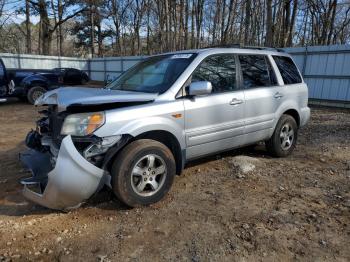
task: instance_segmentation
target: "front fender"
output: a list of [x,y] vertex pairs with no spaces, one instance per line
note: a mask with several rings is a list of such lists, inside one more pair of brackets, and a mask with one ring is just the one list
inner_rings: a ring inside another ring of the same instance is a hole
[[182,150],[186,147],[184,130],[183,128],[184,122],[183,118],[177,119],[170,119],[166,117],[158,116],[149,117],[131,120],[131,121],[126,123],[118,128],[117,127],[113,133],[110,132],[110,128],[108,128],[108,124],[95,132],[95,135],[102,137],[107,136],[123,134],[128,134],[134,137],[150,131],[166,131],[174,135],[178,141]]
[[40,75],[31,75],[26,77],[22,80],[21,84],[23,87],[28,88],[35,86],[41,86],[45,88],[47,88],[49,85],[49,81],[44,77]]

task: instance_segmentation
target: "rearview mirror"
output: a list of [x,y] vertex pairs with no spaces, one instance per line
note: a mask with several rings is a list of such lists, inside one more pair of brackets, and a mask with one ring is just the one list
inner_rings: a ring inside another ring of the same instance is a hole
[[201,81],[197,82],[194,82],[190,84],[189,89],[189,95],[192,96],[197,96],[210,94],[212,91],[212,86],[211,82],[205,81]]

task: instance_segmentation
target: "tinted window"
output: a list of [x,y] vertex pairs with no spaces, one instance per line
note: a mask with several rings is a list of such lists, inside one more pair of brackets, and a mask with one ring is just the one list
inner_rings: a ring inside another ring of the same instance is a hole
[[240,55],[239,58],[240,63],[243,77],[243,83],[245,88],[260,87],[269,86],[277,84],[277,82],[271,66],[267,59],[267,57],[262,55]]
[[290,84],[301,83],[302,81],[301,77],[297,69],[297,68],[291,58],[282,56],[273,56],[274,59],[281,74],[283,80],[285,84]]
[[213,91],[211,92],[215,93],[236,90],[237,86],[236,85],[236,69],[235,58],[233,55],[229,55],[225,54],[226,55],[217,55],[211,56],[205,59],[196,69],[193,73],[192,78],[192,82],[203,81],[208,81],[212,83]]
[[4,71],[4,67],[2,63],[0,61],[0,78],[3,78],[5,73]]

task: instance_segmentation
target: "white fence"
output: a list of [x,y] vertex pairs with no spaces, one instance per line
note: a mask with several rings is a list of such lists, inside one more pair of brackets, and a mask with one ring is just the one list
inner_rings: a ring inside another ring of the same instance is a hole
[[[291,54],[298,65],[309,87],[309,97],[314,100],[327,101],[327,102],[334,101],[342,103],[350,104],[350,45],[335,45],[333,46],[318,46],[290,48],[285,48],[285,51]],[[104,81],[113,79],[132,66],[146,57],[139,56],[115,57],[86,59],[78,58],[49,56],[27,55],[5,54],[0,54],[7,68],[38,69],[51,69],[57,67],[72,67],[86,71],[92,80]]]
[[17,55],[15,54],[1,53],[0,56],[3,60],[6,67],[12,69],[51,69],[59,67],[70,67],[80,69],[88,72],[88,61],[87,59],[67,57],[50,56],[32,55],[19,54]]
[[51,69],[61,67],[70,67],[79,69],[87,72],[92,80],[101,81],[112,80],[117,77],[123,72],[143,59],[145,58],[142,56],[115,57],[97,58],[90,59],[66,57],[33,55],[22,55],[2,53],[0,56],[3,60],[6,67],[10,69]]
[[89,60],[90,76],[91,79],[101,81],[112,80],[131,67],[145,58],[146,57],[140,56],[129,56],[125,57],[116,57],[96,58]]

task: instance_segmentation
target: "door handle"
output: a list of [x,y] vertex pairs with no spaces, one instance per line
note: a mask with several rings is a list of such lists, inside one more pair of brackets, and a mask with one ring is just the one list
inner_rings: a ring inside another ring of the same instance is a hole
[[277,92],[276,94],[275,92],[274,98],[279,99],[283,97],[283,94],[279,92]]
[[230,101],[230,105],[236,105],[244,103],[243,102],[243,100],[235,98],[234,98]]

